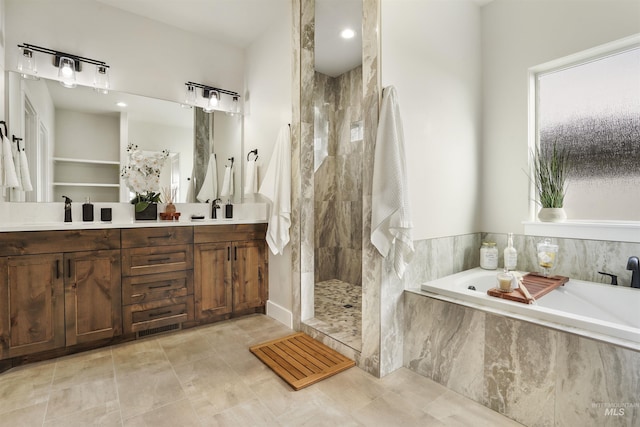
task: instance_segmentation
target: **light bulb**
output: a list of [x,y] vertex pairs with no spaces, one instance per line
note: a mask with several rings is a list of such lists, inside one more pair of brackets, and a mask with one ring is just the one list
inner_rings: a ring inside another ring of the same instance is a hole
[[340,34],[342,38],[346,39],[350,39],[354,37],[355,37],[355,31],[351,29],[347,28],[348,29],[344,29]]
[[62,85],[67,88],[75,88],[77,85],[75,74],[75,62],[73,59],[66,57],[61,57],[60,59],[58,76]]
[[204,112],[209,113],[213,112],[216,108],[218,105],[219,101],[218,97],[218,93],[214,91],[210,91],[209,94],[209,99],[206,106],[203,109]]
[[196,100],[196,92],[195,87],[191,85],[187,85],[186,88],[186,92],[184,104],[191,106],[195,104]]

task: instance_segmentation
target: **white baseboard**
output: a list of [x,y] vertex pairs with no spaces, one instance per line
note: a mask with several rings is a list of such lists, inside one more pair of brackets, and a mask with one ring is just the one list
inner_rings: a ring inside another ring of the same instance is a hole
[[266,314],[282,323],[289,328],[293,329],[293,319],[292,312],[273,302],[268,299],[266,306]]

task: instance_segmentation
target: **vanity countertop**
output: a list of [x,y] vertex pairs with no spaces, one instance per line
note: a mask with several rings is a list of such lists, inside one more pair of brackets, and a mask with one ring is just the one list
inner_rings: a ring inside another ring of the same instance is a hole
[[222,225],[247,224],[265,223],[268,221],[261,219],[256,220],[238,219],[214,219],[194,220],[188,219],[177,221],[167,221],[161,220],[118,222],[104,222],[98,221],[90,222],[76,221],[68,223],[63,222],[39,223],[13,223],[0,225],[0,232],[33,231],[75,230],[97,229],[130,228],[160,227],[175,226],[189,226]]
[[[82,221],[82,205],[78,203],[72,206],[72,222],[64,222],[63,203],[0,203],[0,232],[73,230],[160,227],[179,226],[226,225],[267,223],[267,205],[263,203],[244,203],[234,205],[233,219],[210,219],[211,206],[205,203],[176,204],[178,211],[182,213],[178,221],[153,220],[141,221],[134,220],[133,205],[126,203],[96,203],[94,210],[95,221],[89,222]],[[100,209],[105,207],[112,209],[112,222],[100,222]],[[203,220],[192,220],[191,215],[204,216]],[[164,204],[159,204],[158,212],[163,212]]]

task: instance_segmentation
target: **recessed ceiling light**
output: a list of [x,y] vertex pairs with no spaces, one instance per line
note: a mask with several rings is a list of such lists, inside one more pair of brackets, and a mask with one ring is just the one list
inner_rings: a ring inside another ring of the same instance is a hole
[[355,35],[355,31],[351,30],[353,29],[344,29],[340,34],[342,38],[346,39],[350,39],[354,37]]
[[122,108],[127,107],[127,104],[124,102],[117,102],[116,104],[117,106]]

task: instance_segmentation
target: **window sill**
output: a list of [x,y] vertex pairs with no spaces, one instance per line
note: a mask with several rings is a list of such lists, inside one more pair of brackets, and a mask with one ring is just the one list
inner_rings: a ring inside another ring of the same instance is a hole
[[523,222],[525,235],[541,236],[578,239],[614,241],[640,243],[640,221],[617,222],[615,221],[583,221],[573,220],[560,223],[533,222],[527,221]]

